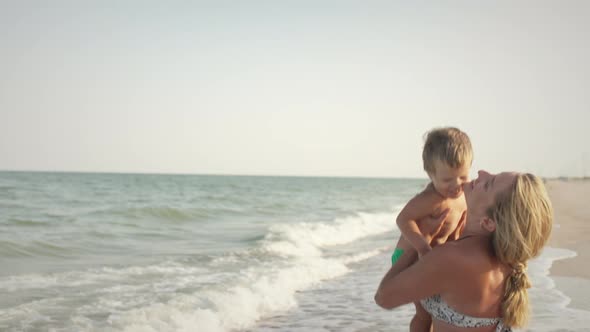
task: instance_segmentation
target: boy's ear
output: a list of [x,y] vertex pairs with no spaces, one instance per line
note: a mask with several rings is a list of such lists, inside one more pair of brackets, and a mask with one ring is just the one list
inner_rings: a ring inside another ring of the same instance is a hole
[[494,232],[496,228],[496,222],[492,219],[486,216],[487,217],[483,217],[480,222],[481,227],[491,233],[492,232]]

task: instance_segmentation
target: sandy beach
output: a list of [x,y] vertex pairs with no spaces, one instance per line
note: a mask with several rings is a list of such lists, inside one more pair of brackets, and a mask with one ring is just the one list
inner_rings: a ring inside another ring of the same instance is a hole
[[558,288],[572,300],[569,306],[590,311],[590,263],[590,215],[590,180],[570,179],[572,180],[549,180],[546,185],[553,204],[555,216],[553,231],[548,246],[572,250],[578,253],[576,257],[560,260],[553,263],[550,272],[551,276],[555,281]]

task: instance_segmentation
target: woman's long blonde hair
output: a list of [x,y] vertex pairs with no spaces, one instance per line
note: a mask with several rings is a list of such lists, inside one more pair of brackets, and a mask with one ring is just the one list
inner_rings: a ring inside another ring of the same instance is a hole
[[527,323],[529,315],[529,303],[527,290],[531,285],[526,272],[527,261],[540,254],[541,250],[547,241],[551,232],[553,219],[553,212],[551,204],[542,180],[531,174],[519,174],[511,187],[498,195],[494,203],[487,211],[488,216],[496,222],[496,229],[492,236],[493,245],[497,258],[502,262],[512,267],[513,271],[506,282],[502,307],[504,325],[515,327],[523,327]]

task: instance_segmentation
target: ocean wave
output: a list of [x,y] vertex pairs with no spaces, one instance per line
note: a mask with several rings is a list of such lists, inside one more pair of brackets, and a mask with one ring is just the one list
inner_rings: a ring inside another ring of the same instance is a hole
[[145,206],[143,207],[117,208],[110,208],[91,212],[91,214],[106,217],[123,217],[127,219],[137,219],[152,218],[169,221],[193,221],[204,220],[212,216],[212,212],[201,209],[196,209],[192,208],[188,209],[184,209],[166,206]]
[[[34,274],[0,278],[0,289],[9,293],[50,291],[60,295],[69,294],[63,301],[70,301],[84,298],[83,304],[79,305],[63,319],[69,330],[100,330],[116,332],[147,331],[191,331],[197,328],[204,331],[220,332],[251,328],[258,320],[297,306],[297,294],[324,281],[340,277],[352,271],[353,264],[377,255],[385,249],[368,250],[355,253],[325,253],[335,247],[348,244],[373,235],[391,231],[396,228],[392,213],[372,214],[360,212],[354,215],[325,222],[285,224],[272,226],[264,237],[260,237],[254,247],[214,258],[167,262],[147,266],[107,267],[48,274]],[[11,322],[18,322],[25,314],[17,310],[10,312]],[[51,308],[34,308],[40,318]],[[64,327],[56,323],[48,323],[44,326]]]
[[[22,290],[40,289],[56,287],[67,288],[72,288],[83,286],[100,284],[107,282],[117,285],[121,282],[132,280],[138,277],[151,277],[166,278],[184,276],[195,276],[195,282],[200,282],[206,280],[211,280],[205,275],[210,271],[206,268],[198,266],[189,266],[182,263],[171,261],[167,261],[161,263],[144,266],[112,267],[91,268],[85,270],[38,274],[29,274],[0,277],[0,289],[11,292]],[[179,284],[180,287],[185,284]]]
[[[285,311],[297,305],[295,297],[296,293],[324,281],[344,275],[351,271],[348,265],[366,260],[379,254],[390,248],[380,248],[354,254],[325,257],[323,250],[334,246],[347,244],[366,237],[390,231],[396,228],[392,213],[371,214],[367,213],[360,213],[356,215],[321,223],[300,223],[271,226],[268,234],[260,242],[260,247],[236,253],[215,259],[211,264],[230,266],[247,262],[251,265],[255,262],[259,262],[258,266],[245,269],[242,279],[226,286],[223,290],[212,291],[198,295],[209,303],[209,307],[201,307],[195,312],[185,312],[177,308],[159,304],[150,308],[132,312],[125,316],[123,325],[139,326],[139,330],[159,329],[165,331],[176,331],[172,325],[158,325],[159,319],[150,320],[145,317],[157,317],[163,309],[170,315],[179,316],[180,330],[197,325],[208,331],[228,331],[236,329],[247,329],[260,319],[281,311]],[[121,329],[126,332],[134,329]]]
[[[133,308],[142,308],[179,294],[185,289],[221,280],[217,274],[198,266],[187,266],[179,262],[168,261],[146,266],[115,267],[93,268],[80,271],[70,271],[55,273],[43,273],[4,277],[0,278],[0,292],[4,293],[3,305],[10,304],[0,311],[0,330],[3,326],[13,328],[20,326],[19,330],[29,330],[36,326],[43,326],[42,330],[95,331],[108,331],[107,319],[113,312],[125,312]],[[76,304],[73,308],[72,303]]]
[[24,227],[44,227],[48,225],[48,223],[47,222],[29,219],[9,219],[5,225],[11,226]]
[[251,268],[242,272],[240,278],[230,283],[189,295],[178,296],[166,302],[155,303],[148,306],[114,314],[109,317],[109,321],[117,331],[188,331],[197,326],[204,331],[225,331],[248,328],[259,319],[273,312],[287,310],[296,305],[295,295],[297,291],[307,288],[323,280],[329,279],[348,273],[348,268],[336,260],[319,259],[315,258],[286,268],[266,267]]
[[74,250],[70,248],[50,242],[37,240],[25,242],[20,242],[5,240],[0,240],[0,256],[16,258],[21,257],[58,257],[62,258],[69,257],[74,254]]
[[357,263],[363,261],[364,261],[380,254],[390,249],[389,245],[385,247],[360,253],[355,255],[351,255],[343,259],[343,262],[348,265],[348,264]]
[[134,217],[139,218],[148,216],[149,217],[155,217],[164,219],[169,220],[176,220],[181,221],[193,219],[193,216],[189,213],[187,211],[171,207],[164,206],[162,207],[146,207],[134,208],[126,209],[120,212],[123,215],[130,217]]
[[357,215],[344,218],[337,219],[331,222],[317,223],[310,223],[304,222],[293,224],[284,224],[271,227],[268,234],[265,238],[263,248],[268,251],[281,256],[293,256],[297,257],[308,256],[322,256],[322,248],[331,246],[347,244],[368,236],[384,233],[396,229],[395,216],[390,213],[371,214],[359,212]]

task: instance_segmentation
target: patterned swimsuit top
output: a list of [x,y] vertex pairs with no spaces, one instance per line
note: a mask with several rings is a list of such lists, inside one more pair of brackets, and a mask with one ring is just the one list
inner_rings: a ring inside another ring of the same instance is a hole
[[504,326],[501,318],[481,318],[468,316],[458,312],[452,308],[442,299],[440,295],[435,295],[420,301],[425,310],[430,313],[433,318],[458,327],[464,327],[468,328],[490,326],[497,325],[495,332],[512,332],[511,328]]

